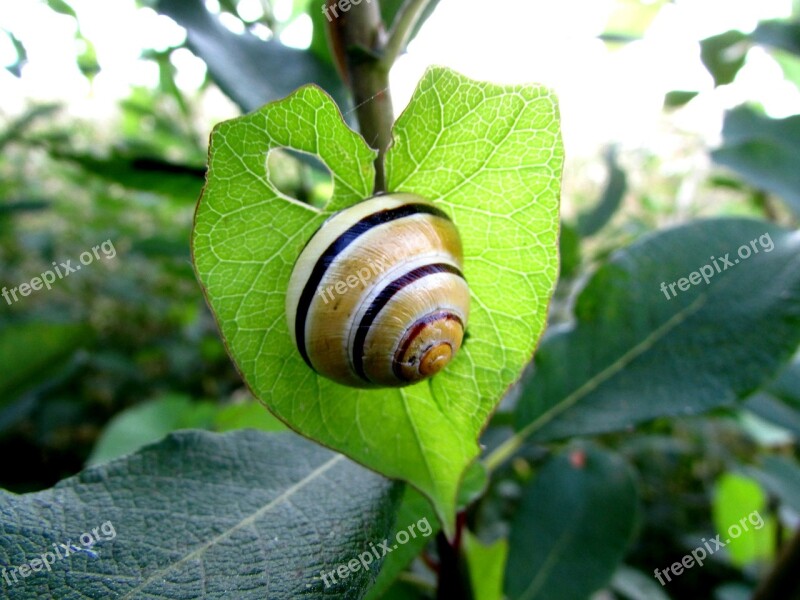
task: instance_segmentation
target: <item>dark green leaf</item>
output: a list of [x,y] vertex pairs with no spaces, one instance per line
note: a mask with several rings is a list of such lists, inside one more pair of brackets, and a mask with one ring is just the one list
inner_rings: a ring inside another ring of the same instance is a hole
[[75,163],[87,171],[103,178],[120,184],[127,188],[157,193],[188,202],[195,202],[199,196],[204,183],[205,168],[180,164],[156,158],[115,154],[106,159],[84,154],[53,150],[50,154],[55,158]]
[[800,512],[800,467],[797,462],[787,457],[773,456],[765,456],[760,467],[747,467],[743,470],[745,474],[756,480],[768,491],[794,510]]
[[[138,600],[174,598],[235,598],[239,600],[273,598],[361,598],[378,573],[378,560],[366,571],[350,572],[346,580],[326,588],[320,575],[347,563],[387,536],[398,497],[396,485],[329,451],[293,435],[242,431],[221,435],[194,431],[172,434],[162,442],[126,458],[87,470],[45,491],[20,496],[0,491],[0,561],[6,568],[28,564],[61,545],[75,545],[78,550],[60,558],[50,554],[51,569],[31,572],[5,589],[9,600],[37,598],[129,598]],[[99,539],[86,551],[81,541],[82,533]]]
[[747,36],[739,31],[729,31],[718,35],[707,38],[701,41],[701,60],[714,79],[715,87],[731,83],[744,64],[749,45]]
[[617,161],[617,155],[616,148],[610,147],[606,154],[606,165],[608,169],[608,180],[602,195],[596,205],[587,212],[579,215],[577,225],[578,230],[581,236],[587,237],[595,234],[610,221],[620,205],[627,189],[627,180],[625,172],[621,169]]
[[751,34],[751,38],[757,43],[786,51],[796,55],[800,55],[800,22],[787,22],[778,20],[762,21]]
[[797,167],[797,158],[800,154],[800,115],[779,119],[772,119],[762,115],[745,106],[740,106],[726,113],[723,128],[723,147],[711,153],[714,161],[735,171],[749,183],[754,186],[779,195],[787,202],[796,214],[800,216],[800,171]]
[[15,395],[41,382],[45,373],[64,361],[86,341],[87,330],[83,325],[34,322],[8,326],[0,330],[0,391],[0,406],[13,399]]
[[585,600],[595,591],[610,581],[635,532],[639,516],[638,494],[631,469],[618,455],[589,446],[573,446],[566,452],[549,461],[526,489],[516,515],[511,524],[508,561],[505,574],[505,591],[512,600],[554,599],[563,600]]
[[265,42],[249,33],[238,35],[225,28],[217,19],[206,10],[201,0],[159,0],[157,10],[170,17],[187,29],[187,44],[192,51],[206,62],[210,74],[223,91],[246,112],[252,111],[265,103],[285,96],[304,84],[316,83],[335,97],[340,107],[344,106],[344,91],[335,73],[310,52],[286,47],[274,40]]
[[[551,331],[536,354],[534,377],[523,390],[517,413],[518,436],[547,439],[621,429],[659,416],[696,414],[718,406],[734,403],[768,381],[795,351],[800,340],[800,236],[765,222],[740,219],[703,220],[650,236],[619,252],[597,271],[575,302],[576,324]],[[745,261],[737,255],[741,248],[752,253]],[[703,269],[708,276],[708,286],[701,276],[690,275]],[[725,270],[724,256],[732,263]],[[752,251],[751,240],[760,252]],[[678,281],[688,290],[681,292]]]
[[797,359],[781,372],[780,376],[765,389],[752,396],[744,406],[760,417],[792,432],[799,441],[800,439],[800,359]]

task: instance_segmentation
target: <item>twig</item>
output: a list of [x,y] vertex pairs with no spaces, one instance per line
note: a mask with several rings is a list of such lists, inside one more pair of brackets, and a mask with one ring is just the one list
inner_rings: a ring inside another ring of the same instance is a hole
[[396,15],[394,23],[390,31],[389,36],[382,54],[382,62],[387,70],[392,66],[400,54],[405,48],[410,37],[415,27],[423,13],[429,4],[431,0],[406,0]]
[[800,578],[797,574],[800,569],[800,528],[790,542],[785,548],[783,552],[778,558],[771,572],[764,578],[753,596],[753,600],[797,600],[800,596]]

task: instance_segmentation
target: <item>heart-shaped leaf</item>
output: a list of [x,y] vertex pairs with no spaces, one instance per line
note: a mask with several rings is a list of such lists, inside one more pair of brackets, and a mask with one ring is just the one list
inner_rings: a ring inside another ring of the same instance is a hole
[[[459,480],[478,453],[477,437],[497,402],[531,356],[542,329],[557,270],[558,202],[562,157],[556,102],[548,91],[538,86],[498,86],[471,81],[444,69],[431,69],[424,77],[409,107],[396,125],[386,167],[390,191],[416,192],[441,206],[459,226],[465,249],[465,272],[473,296],[467,344],[452,365],[430,383],[390,390],[355,390],[321,378],[307,368],[291,341],[284,313],[284,300],[293,264],[311,234],[330,213],[368,197],[372,188],[374,154],[359,136],[347,128],[329,96],[309,86],[252,114],[217,126],[212,135],[208,181],[197,211],[193,240],[196,269],[233,358],[254,394],[293,429],[386,475],[408,481],[431,499],[447,533],[453,529]],[[268,152],[280,145],[318,156],[333,173],[333,199],[320,211],[282,196],[271,182],[265,165]]]
[[137,600],[173,598],[244,599],[319,597],[349,599],[362,597],[377,575],[378,559],[368,569],[350,570],[345,582],[331,581],[328,587],[321,575],[345,564],[388,536],[402,489],[340,456],[291,434],[266,434],[250,430],[219,435],[193,431],[177,433],[135,454],[65,479],[50,490],[22,495],[0,492],[0,564],[5,567],[2,583],[5,598],[128,598]]

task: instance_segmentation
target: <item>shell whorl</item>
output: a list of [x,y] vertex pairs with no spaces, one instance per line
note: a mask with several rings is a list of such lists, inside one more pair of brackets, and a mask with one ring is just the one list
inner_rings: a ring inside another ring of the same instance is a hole
[[302,357],[311,368],[330,379],[355,387],[382,387],[407,385],[433,375],[447,365],[461,346],[469,309],[469,291],[462,273],[463,256],[460,238],[454,224],[442,210],[413,194],[389,194],[369,199],[333,215],[313,235],[299,256],[292,273],[286,299],[287,319],[292,337]]

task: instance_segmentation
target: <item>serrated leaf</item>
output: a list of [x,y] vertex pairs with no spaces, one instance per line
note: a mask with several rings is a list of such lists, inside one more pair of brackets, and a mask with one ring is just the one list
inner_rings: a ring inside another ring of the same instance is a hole
[[[494,406],[530,358],[543,325],[557,270],[558,199],[562,158],[556,103],[551,93],[537,86],[495,86],[471,81],[443,69],[432,69],[423,79],[408,109],[395,126],[395,142],[386,159],[391,190],[415,192],[441,205],[454,218],[464,240],[466,273],[474,298],[469,324],[470,340],[456,361],[430,383],[392,390],[354,390],[320,378],[307,368],[292,344],[284,316],[284,296],[292,266],[304,244],[328,214],[371,195],[374,153],[358,135],[346,128],[333,102],[317,88],[307,87],[247,117],[222,124],[213,132],[208,183],[198,209],[193,239],[196,267],[231,354],[255,395],[292,428],[384,474],[410,482],[432,500],[446,531],[452,532],[459,483],[466,468],[478,454],[477,438]],[[319,156],[334,175],[334,196],[322,212],[279,196],[263,167],[268,150],[282,145]],[[514,290],[512,295],[497,294],[498,289]]]
[[505,591],[510,600],[533,600],[537,599],[584,600],[611,579],[635,533],[639,517],[638,495],[632,470],[620,456],[591,446],[575,446],[545,464],[531,485],[525,489],[520,505],[510,528],[509,557],[505,575]]
[[[254,431],[242,431],[221,435],[184,431],[124,459],[85,471],[45,491],[20,496],[0,491],[0,562],[8,568],[32,563],[59,544],[77,547],[69,556],[52,556],[50,570],[28,571],[25,579],[17,569],[16,583],[2,583],[9,600],[37,597],[71,600],[82,598],[127,598],[139,600],[172,598],[243,599],[318,597],[349,599],[362,597],[377,573],[377,561],[370,571],[351,572],[345,582],[326,588],[320,575],[356,557],[366,546],[387,537],[398,497],[397,486],[340,456],[290,434],[265,434]],[[96,542],[85,547],[79,539],[97,528]]]
[[[731,405],[771,379],[795,351],[800,340],[800,234],[761,221],[738,219],[697,221],[668,231],[658,232],[621,251],[597,271],[577,299],[574,324],[552,331],[537,353],[534,375],[523,391],[517,410],[518,436],[542,440],[622,429],[655,417],[696,414],[723,405]],[[687,279],[708,264],[713,273],[707,286],[701,277],[697,286]],[[743,261],[737,253],[745,245],[752,255]],[[732,263],[725,270],[724,256]],[[758,253],[752,251],[751,241],[755,242]]]

